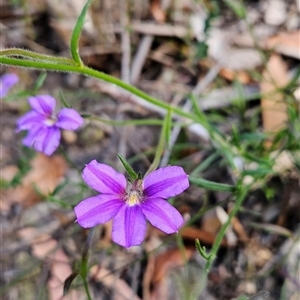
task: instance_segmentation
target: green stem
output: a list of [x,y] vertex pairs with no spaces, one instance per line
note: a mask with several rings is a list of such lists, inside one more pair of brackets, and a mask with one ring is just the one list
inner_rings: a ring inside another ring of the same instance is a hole
[[207,274],[210,270],[213,262],[215,258],[220,247],[222,241],[225,235],[227,229],[229,225],[230,225],[233,218],[238,212],[250,188],[250,186],[246,187],[242,185],[242,180],[239,186],[237,198],[234,206],[228,217],[227,221],[223,224],[219,232],[218,233],[211,250],[209,254],[210,258],[206,263],[205,268]]
[[155,98],[128,84],[119,79],[112,76],[90,68],[86,66],[71,65],[50,63],[49,62],[35,61],[6,57],[1,56],[2,51],[0,51],[0,63],[5,65],[38,69],[41,70],[47,70],[65,72],[71,72],[90,76],[118,86],[141,98],[154,105],[162,108],[166,110],[171,110],[178,115],[195,121],[198,119],[195,115],[185,112],[181,109],[163,102],[156,98]]
[[115,126],[137,125],[152,125],[154,126],[163,124],[163,121],[158,119],[139,119],[133,120],[135,119],[121,121],[117,121],[109,119],[93,116],[82,116],[90,120],[94,120],[107,124]]
[[93,300],[90,293],[87,280],[85,279],[87,278],[83,278],[83,281],[86,294],[88,298],[88,300]]
[[171,110],[168,110],[168,112],[165,118],[161,131],[161,133],[158,145],[156,151],[154,159],[148,170],[145,175],[146,176],[157,168],[165,147],[166,141],[167,131],[169,127],[170,129],[171,115]]
[[88,298],[88,300],[92,300],[91,294],[90,293],[87,279],[88,273],[88,262],[91,250],[91,248],[92,240],[95,229],[95,227],[94,227],[90,229],[85,243],[83,251],[81,264],[80,269],[80,275],[83,281],[85,290]]
[[78,64],[73,60],[68,58],[60,57],[49,55],[41,54],[24,49],[12,48],[8,49],[4,49],[0,51],[1,55],[6,56],[16,56],[30,58],[36,61],[50,62],[56,64],[61,64],[72,65],[76,66]]

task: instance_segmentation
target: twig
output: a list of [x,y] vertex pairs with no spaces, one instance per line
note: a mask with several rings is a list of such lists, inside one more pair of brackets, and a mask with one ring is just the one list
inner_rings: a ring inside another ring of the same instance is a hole
[[[187,27],[181,26],[176,26],[165,24],[160,24],[141,22],[132,22],[130,25],[130,29],[133,31],[143,34],[147,35],[162,36],[174,37],[183,38],[187,36],[188,35],[192,35],[192,33]],[[113,29],[115,33],[119,33],[122,32],[122,28],[118,25],[116,25]]]
[[137,80],[138,80],[143,66],[148,54],[152,44],[153,39],[153,35],[145,35],[142,39],[139,45],[139,47],[135,56],[133,60],[131,74],[131,84],[135,84]]
[[131,57],[130,46],[130,34],[128,28],[129,23],[128,12],[128,5],[127,0],[122,0],[124,1],[120,1],[120,13],[121,17],[122,35],[122,40],[121,44],[122,48],[122,65],[121,70],[122,76],[122,80],[127,83],[130,83],[130,61]]

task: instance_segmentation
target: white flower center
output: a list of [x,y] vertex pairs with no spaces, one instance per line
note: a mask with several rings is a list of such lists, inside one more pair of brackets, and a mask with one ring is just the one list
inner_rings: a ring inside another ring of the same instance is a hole
[[44,119],[44,124],[48,127],[50,127],[54,125],[56,123],[57,119],[55,116],[50,116],[50,117],[45,120]]
[[143,200],[143,184],[142,180],[139,180],[139,179],[132,183],[128,182],[127,185],[126,193],[125,197],[125,201],[128,206],[134,206],[141,203]]
[[140,203],[140,196],[138,192],[136,191],[131,191],[126,198],[127,198],[126,201],[127,205],[132,206],[133,206]]

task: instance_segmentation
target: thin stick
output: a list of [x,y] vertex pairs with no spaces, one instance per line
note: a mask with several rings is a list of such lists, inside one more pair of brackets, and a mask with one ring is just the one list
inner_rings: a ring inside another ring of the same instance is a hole
[[128,28],[129,23],[128,10],[128,4],[127,0],[122,0],[124,1],[120,1],[121,27],[122,26],[122,40],[121,44],[122,48],[122,65],[121,70],[122,76],[122,80],[127,83],[130,83],[130,62],[131,58],[130,45],[130,34]]
[[131,79],[131,84],[135,84],[139,78],[143,66],[150,50],[153,40],[153,36],[151,35],[145,35],[142,39],[140,43],[136,54],[133,60],[132,66]]

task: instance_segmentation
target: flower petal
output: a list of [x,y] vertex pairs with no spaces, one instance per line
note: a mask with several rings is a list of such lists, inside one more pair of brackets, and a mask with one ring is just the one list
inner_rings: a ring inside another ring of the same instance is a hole
[[0,98],[2,98],[6,96],[9,90],[10,89],[19,81],[19,77],[16,74],[12,73],[7,73],[9,74],[4,74],[0,79]]
[[43,124],[45,117],[44,117],[35,111],[31,111],[27,113],[17,120],[17,131],[25,130],[29,130],[39,125]]
[[176,166],[171,166],[167,167],[161,168],[151,173],[144,178],[144,193],[146,197],[154,197],[163,198],[168,199],[166,198],[172,197],[181,193],[189,187],[189,183],[187,174],[184,171],[182,167]]
[[90,228],[95,226],[99,224],[103,224],[113,218],[118,211],[124,206],[124,202],[120,199],[116,199],[115,195],[108,195],[102,194],[92,197],[88,198],[80,202],[74,209],[77,219],[79,225],[85,228]]
[[131,206],[124,205],[121,209],[115,216],[113,223],[112,239],[116,243],[124,247],[129,248],[129,247],[141,244],[145,237],[146,229],[146,220],[144,215],[139,205]]
[[43,125],[34,127],[30,130],[29,130],[27,135],[22,141],[22,142],[25,146],[32,147],[33,147],[35,141],[37,137],[41,135],[45,129],[45,126],[44,127]]
[[124,175],[116,171],[111,167],[105,164],[98,163],[95,159],[88,164],[86,166],[83,171],[82,176],[85,182],[91,187],[97,191],[103,193],[119,195],[120,196],[124,194],[126,186],[126,179]]
[[33,148],[38,151],[42,152],[47,155],[51,155],[58,147],[60,142],[61,134],[60,130],[56,127],[54,126],[52,127],[44,127],[44,129],[40,131],[39,135],[35,138],[33,145]]
[[62,108],[58,114],[58,119],[55,125],[63,129],[70,130],[75,130],[79,128],[83,123],[83,119],[76,110],[68,108]]
[[180,213],[171,205],[167,201],[163,199],[155,199],[151,198],[146,200],[141,206],[142,211],[151,224],[166,233],[170,234],[178,231],[179,227],[184,223],[184,221]]
[[50,116],[51,116],[54,110],[56,105],[56,101],[52,96],[48,95],[36,95],[38,96],[28,98],[29,103],[33,110],[43,115]]

